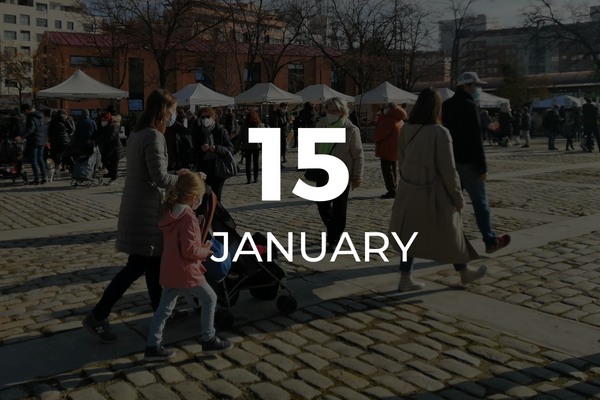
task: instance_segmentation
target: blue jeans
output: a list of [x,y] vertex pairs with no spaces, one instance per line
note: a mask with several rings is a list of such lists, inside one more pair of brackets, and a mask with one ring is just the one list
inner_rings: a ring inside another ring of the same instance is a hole
[[153,347],[161,344],[162,340],[164,326],[167,319],[171,314],[176,304],[179,295],[186,292],[193,296],[197,297],[202,303],[201,315],[202,335],[204,342],[212,339],[216,333],[214,327],[214,318],[217,301],[217,297],[214,291],[208,283],[199,286],[183,289],[176,289],[163,287],[162,297],[158,308],[155,313],[151,323],[148,339],[148,346]]
[[[45,162],[43,158],[44,154],[44,146],[39,146],[31,148],[31,163],[35,181],[46,178],[46,171]],[[41,178],[40,175],[40,170],[41,172]]]
[[492,228],[491,219],[491,214],[487,199],[486,188],[486,183],[479,180],[481,175],[475,165],[469,164],[460,164],[456,163],[456,168],[460,178],[462,189],[467,191],[472,203],[477,224],[486,246],[495,246],[497,243],[497,237]]
[[[414,257],[407,256],[407,261],[403,262],[401,257],[401,259],[399,269],[401,273],[408,273],[412,272],[414,265]],[[453,264],[455,269],[455,271],[459,272],[467,267],[467,264]]]
[[548,147],[549,149],[553,149],[555,146],[555,139],[557,135],[557,132],[552,130],[547,130],[548,142]]

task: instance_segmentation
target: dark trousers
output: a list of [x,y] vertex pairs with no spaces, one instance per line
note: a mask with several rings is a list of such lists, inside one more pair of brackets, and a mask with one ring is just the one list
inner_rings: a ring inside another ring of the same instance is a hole
[[61,164],[67,165],[67,161],[65,155],[67,149],[67,145],[60,143],[51,143],[49,154],[49,158],[53,160],[57,169],[60,168]]
[[[336,246],[346,226],[347,205],[350,187],[348,186],[344,192],[338,197],[332,200],[323,202],[317,202],[318,211],[327,231],[327,241],[330,246]],[[317,183],[317,187],[321,187],[325,185],[325,183]]]
[[102,157],[104,165],[104,166],[108,171],[109,178],[112,180],[116,180],[117,176],[118,170],[119,159],[117,155],[110,155],[106,154]]
[[245,150],[244,152],[246,160],[246,177],[249,182],[251,178],[251,168],[253,165],[254,171],[253,175],[255,182],[258,178],[259,170],[259,154],[260,150]]
[[597,138],[596,139],[600,147],[600,134],[599,130],[597,126],[596,127],[584,126],[584,134],[586,137],[586,141],[587,147],[589,151],[593,150],[594,142],[593,136]]
[[225,179],[219,178],[213,176],[207,175],[207,178],[205,182],[211,188],[212,192],[216,195],[219,202],[221,202],[221,198],[223,187],[224,187]]
[[109,317],[112,308],[115,304],[135,281],[143,275],[146,274],[146,283],[153,310],[157,309],[160,302],[162,289],[159,283],[160,267],[161,257],[157,257],[143,256],[130,254],[126,265],[113,279],[105,290],[101,299],[92,311],[96,320],[100,321]]
[[381,159],[381,168],[383,177],[388,194],[396,194],[397,184],[397,180],[398,180],[397,176],[398,172],[397,167],[397,161],[390,161]]
[[287,134],[283,128],[281,128],[281,160],[284,161],[288,161],[286,160],[287,146]]
[[569,150],[569,147],[574,150],[573,141],[573,135],[574,134],[570,133],[566,135],[567,142],[566,143],[566,150]]

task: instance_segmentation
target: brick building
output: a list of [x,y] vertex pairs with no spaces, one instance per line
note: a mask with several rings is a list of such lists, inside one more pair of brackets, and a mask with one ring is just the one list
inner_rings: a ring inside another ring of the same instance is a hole
[[[333,73],[331,63],[318,47],[264,43],[258,51],[254,51],[246,42],[195,40],[186,44],[185,48],[176,50],[167,67],[177,69],[168,75],[166,89],[174,93],[191,83],[200,83],[220,93],[234,96],[256,83],[271,82],[282,89],[296,92],[309,85],[322,84],[332,85],[344,92],[347,78]],[[36,86],[42,89],[52,87],[70,77],[76,69],[82,69],[93,78],[112,86],[130,92],[130,99],[121,101],[116,106],[119,112],[126,113],[143,107],[143,102],[150,92],[157,87],[158,68],[151,54],[146,50],[127,45],[108,35],[95,35],[79,33],[47,32],[38,48],[38,55],[43,61],[37,64]],[[66,101],[48,100],[48,107],[74,109],[105,107],[109,105],[109,101],[70,102]],[[332,56],[342,55],[330,48]],[[348,88],[354,87],[348,81]]]

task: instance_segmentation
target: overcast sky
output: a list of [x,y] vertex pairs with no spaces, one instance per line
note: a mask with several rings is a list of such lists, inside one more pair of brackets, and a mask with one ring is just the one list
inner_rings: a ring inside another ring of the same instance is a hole
[[495,1],[484,0],[473,5],[473,11],[479,14],[485,14],[489,17],[499,19],[502,23],[504,27],[513,27],[520,24],[519,14],[519,10],[528,4],[526,0],[493,0]]

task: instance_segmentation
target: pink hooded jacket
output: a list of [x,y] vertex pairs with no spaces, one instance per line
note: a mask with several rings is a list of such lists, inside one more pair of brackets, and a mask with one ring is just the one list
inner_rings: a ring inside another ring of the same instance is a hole
[[163,241],[164,247],[161,262],[159,282],[161,286],[177,289],[189,288],[205,284],[206,280],[203,274],[206,270],[200,262],[205,261],[209,254],[209,250],[202,248],[201,233],[196,215],[188,205],[176,204],[172,210],[163,215],[159,222],[159,227],[163,232]]

